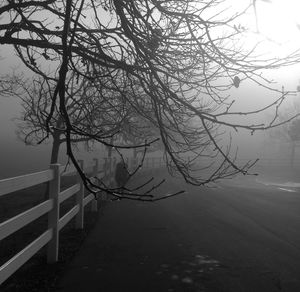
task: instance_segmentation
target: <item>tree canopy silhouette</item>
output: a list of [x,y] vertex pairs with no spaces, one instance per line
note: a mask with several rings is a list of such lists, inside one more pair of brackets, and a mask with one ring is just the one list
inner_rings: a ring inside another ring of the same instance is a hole
[[[225,8],[226,1],[215,0],[205,1],[180,0],[174,1],[144,0],[38,0],[4,0],[0,7],[0,44],[13,45],[18,56],[31,71],[56,84],[51,99],[51,104],[45,121],[46,133],[50,135],[53,117],[57,107],[63,120],[63,128],[59,129],[66,139],[67,153],[83,178],[86,187],[95,192],[101,189],[105,189],[117,195],[117,190],[109,190],[108,186],[98,187],[83,174],[72,150],[72,135],[87,137],[104,144],[109,143],[99,134],[102,130],[100,124],[97,131],[91,132],[77,126],[71,117],[71,112],[67,105],[68,92],[71,86],[67,81],[70,75],[75,75],[80,80],[88,80],[98,91],[102,91],[112,102],[116,98],[121,98],[124,108],[130,108],[154,126],[163,145],[165,161],[171,173],[179,172],[187,182],[196,185],[201,185],[240,173],[247,174],[255,161],[250,161],[242,165],[237,164],[235,150],[228,135],[230,129],[235,130],[244,129],[251,132],[268,129],[279,124],[277,112],[286,95],[274,90],[277,97],[269,106],[252,111],[237,112],[231,109],[234,102],[227,93],[231,87],[241,87],[246,80],[273,90],[262,73],[262,69],[274,69],[296,63],[299,59],[298,51],[281,59],[270,56],[256,56],[255,45],[251,48],[243,48],[243,38],[246,31],[238,22],[246,10],[230,15]],[[274,118],[264,123],[245,124],[240,122],[237,117],[256,114],[274,107]],[[138,199],[153,200],[153,195],[128,191],[123,197]],[[127,147],[138,147],[146,149],[153,141],[146,141],[138,145]],[[127,146],[112,144],[117,149]],[[194,164],[196,160],[201,166],[195,169]]]

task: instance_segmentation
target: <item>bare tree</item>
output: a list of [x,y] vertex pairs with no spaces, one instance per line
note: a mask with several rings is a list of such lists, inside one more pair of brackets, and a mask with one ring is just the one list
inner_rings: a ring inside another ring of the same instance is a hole
[[[157,129],[165,150],[165,160],[171,173],[178,172],[191,184],[201,185],[240,173],[247,174],[255,161],[250,161],[243,165],[236,165],[236,151],[231,146],[231,139],[226,137],[231,130],[245,129],[252,132],[271,128],[284,122],[278,121],[278,109],[286,95],[276,91],[262,73],[262,69],[274,69],[300,61],[298,52],[281,59],[270,56],[261,57],[255,54],[255,47],[247,49],[242,46],[242,41],[246,31],[239,23],[239,19],[246,10],[230,15],[223,11],[226,1],[218,0],[197,1],[187,0],[169,1],[147,0],[140,1],[110,0],[65,0],[21,1],[5,0],[0,7],[1,25],[0,44],[12,44],[23,63],[34,72],[57,84],[53,92],[51,107],[45,122],[47,136],[51,130],[51,122],[57,105],[64,124],[63,132],[66,139],[67,153],[80,173],[87,188],[94,192],[105,189],[117,197],[147,200],[154,200],[153,194],[141,193],[135,190],[120,193],[105,186],[98,187],[85,177],[74,157],[71,143],[73,134],[94,139],[101,143],[107,142],[96,132],[91,133],[76,126],[70,117],[70,112],[67,107],[67,80],[68,72],[73,72],[82,78],[87,79],[98,89],[105,88],[123,98],[123,103],[130,106]],[[233,86],[238,87],[246,79],[271,90],[277,95],[276,100],[268,106],[252,111],[232,111],[233,102],[228,95],[228,90]],[[244,124],[237,121],[240,116],[251,115],[268,110],[274,107],[274,118],[264,123]],[[201,168],[194,172],[193,163],[201,160]],[[149,141],[135,147],[149,147]],[[43,63],[47,63],[52,70],[46,71]],[[121,145],[112,145],[118,150]]]
[[[295,152],[297,145],[300,140],[300,121],[299,117],[300,113],[300,106],[299,101],[294,99],[293,101],[283,107],[278,114],[278,120],[284,122],[292,116],[295,117],[290,123],[284,123],[278,127],[271,129],[268,133],[268,138],[274,141],[281,141],[288,144],[291,147],[290,164],[293,167],[295,158]],[[282,87],[282,91],[284,94],[284,87]]]
[[[122,124],[121,128],[119,132],[115,137],[117,143],[120,145],[134,146],[143,144],[145,140],[147,141],[151,141],[158,137],[159,137],[159,129],[152,124],[149,120],[144,118],[140,115],[133,111],[128,108],[128,115]],[[157,141],[157,142],[153,144],[148,148],[147,153],[159,150],[164,151],[163,146],[161,142]],[[137,148],[133,148],[133,158],[137,158],[138,154],[143,152],[143,149]]]
[[[27,79],[22,75],[15,75],[7,75],[0,86],[2,94],[8,96],[17,97],[21,100],[22,110],[21,116],[18,120],[18,129],[17,134],[20,139],[24,141],[26,145],[36,145],[48,140],[49,134],[52,138],[52,147],[50,163],[57,163],[60,145],[66,142],[66,138],[64,135],[64,120],[56,105],[50,122],[47,121],[48,116],[51,109],[53,96],[55,85],[52,81],[41,77],[34,79]],[[120,131],[120,127],[127,115],[124,109],[123,104],[116,96],[111,100],[86,80],[78,79],[73,73],[68,79],[66,86],[66,106],[73,126],[88,134],[84,136],[71,132],[71,143],[75,144],[79,142],[93,142],[90,136],[95,135],[104,139],[112,137]],[[47,123],[50,123],[49,131]]]

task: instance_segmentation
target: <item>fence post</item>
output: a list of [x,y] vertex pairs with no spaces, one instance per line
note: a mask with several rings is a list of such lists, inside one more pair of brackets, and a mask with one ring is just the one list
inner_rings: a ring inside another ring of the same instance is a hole
[[112,157],[109,157],[108,160],[108,180],[110,180],[112,171]]
[[[109,159],[108,158],[104,158],[104,163],[102,167],[103,169],[103,178],[102,178],[104,181],[107,180],[108,174],[108,163]],[[103,193],[101,197],[102,199],[107,200],[108,200],[108,197],[106,193]]]
[[104,176],[105,178],[107,176],[107,172],[108,160],[107,158],[103,158],[104,160],[103,168]]
[[[80,183],[80,189],[76,194],[76,205],[80,206],[79,207],[79,210],[77,214],[75,219],[76,221],[76,228],[79,229],[83,229],[84,225],[84,208],[83,204],[84,194],[84,186],[81,178],[79,174],[77,174],[77,182]],[[82,170],[84,169],[84,164],[83,160],[79,160],[78,162]]]
[[116,156],[115,158],[114,156],[113,161],[111,172],[110,186],[113,186],[115,182],[114,178],[115,176],[115,172],[117,161]]
[[[98,173],[99,161],[97,158],[92,159],[96,162],[95,163],[93,171],[93,176],[96,177]],[[98,209],[98,202],[96,198],[95,197],[92,201],[91,206],[91,211],[96,212]]]
[[52,237],[47,246],[47,262],[52,263],[57,262],[58,258],[59,242],[59,208],[59,204],[60,182],[60,164],[51,164],[49,169],[53,169],[54,177],[49,183],[49,199],[53,201],[53,207],[48,214],[48,228],[52,230]]

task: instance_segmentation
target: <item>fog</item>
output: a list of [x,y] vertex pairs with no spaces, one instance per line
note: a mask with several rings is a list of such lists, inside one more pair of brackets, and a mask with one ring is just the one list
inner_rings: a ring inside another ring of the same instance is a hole
[[[16,99],[9,99],[1,97],[0,104],[1,109],[0,122],[0,159],[1,163],[0,178],[5,178],[45,169],[49,166],[51,147],[51,141],[45,144],[36,146],[26,146],[22,141],[18,139],[15,132],[16,128],[14,119],[18,117],[21,109]],[[279,141],[275,142],[270,140],[268,132],[256,132],[253,136],[249,131],[241,130],[237,132],[232,132],[233,143],[232,148],[238,148],[239,159],[273,159],[284,158],[288,161],[291,150],[289,144]],[[94,151],[87,153],[81,147],[81,151],[77,152],[78,158],[84,157],[91,162],[92,158],[100,158],[105,156],[105,149],[97,147]],[[60,150],[60,163],[66,162],[65,149],[63,146]],[[242,101],[249,102],[244,95],[239,95]],[[252,97],[252,102],[256,99]]]
[[[19,117],[21,109],[17,99],[12,98],[0,97],[0,159],[1,163],[0,178],[4,178],[41,170],[47,168],[50,161],[51,141],[44,145],[32,146],[25,146],[23,142],[18,139],[15,132],[16,126],[14,119]],[[233,143],[233,149],[238,148],[239,159],[286,159],[286,164],[289,159],[291,150],[288,143],[277,141],[270,141],[268,132],[258,132],[252,135],[247,131],[242,130],[237,132],[232,131]],[[232,98],[236,100],[233,110],[254,110],[267,104],[279,95],[277,95],[268,91],[249,84],[245,84],[231,92]],[[294,68],[293,72],[289,71],[282,73],[285,78],[281,78],[281,82],[276,83],[279,89],[284,83],[286,90],[294,90],[298,83],[298,80],[296,72],[300,72]],[[93,156],[100,158],[105,155],[104,150],[96,148],[96,150],[86,154],[83,149],[77,155],[80,157],[84,156],[91,161]],[[265,119],[266,115],[258,115],[251,118],[254,120],[249,119],[235,118],[239,122],[255,123]],[[66,162],[65,149],[61,147],[60,154],[60,163]],[[300,98],[299,97],[291,97],[291,99]]]
[[[52,143],[51,145],[51,140],[44,144],[33,146],[25,145],[24,142],[19,139],[16,134],[16,120],[20,115],[21,107],[17,99],[12,98],[8,98],[1,96],[0,99],[0,157],[1,166],[0,171],[0,179],[15,176],[47,169],[49,165]],[[87,160],[87,163],[92,163],[93,158],[101,158],[105,155],[103,152],[103,148],[95,147],[95,150],[90,152],[86,152],[83,147],[79,147],[79,151],[76,152],[78,159],[83,159]],[[59,162],[63,164],[67,162],[66,154],[66,150],[64,146],[61,146],[60,153]]]
[[[16,128],[14,119],[20,116],[21,107],[17,98],[9,98],[0,96],[0,159],[1,165],[0,174],[0,178],[4,178],[40,170],[47,168],[50,160],[51,140],[48,144],[36,146],[25,146],[23,142],[18,139],[15,132]],[[264,132],[258,132],[253,135],[246,131],[240,131],[237,133],[233,131],[233,149],[238,148],[239,152],[239,159],[289,159],[291,150],[289,143],[270,141],[268,133]],[[278,97],[278,93],[272,92],[250,82],[243,81],[239,88],[233,89],[230,93],[231,98],[235,100],[232,110],[250,111],[255,110],[268,104]],[[300,72],[300,65],[266,73],[268,77],[277,81],[272,86],[278,89],[284,86],[285,90],[295,90],[299,84]],[[11,47],[5,46],[1,46],[0,55],[0,75],[10,73],[14,71],[23,72],[29,76],[31,74],[20,62],[15,56]],[[102,158],[105,154],[103,148],[96,148],[95,152],[85,153],[83,149],[78,153],[78,157],[85,157],[91,161],[93,157]],[[253,116],[244,120],[240,117],[236,118],[237,122],[257,123],[266,119],[266,114]],[[60,154],[60,163],[66,162],[65,149],[61,147]],[[286,102],[287,104],[300,97],[299,96],[290,97]]]

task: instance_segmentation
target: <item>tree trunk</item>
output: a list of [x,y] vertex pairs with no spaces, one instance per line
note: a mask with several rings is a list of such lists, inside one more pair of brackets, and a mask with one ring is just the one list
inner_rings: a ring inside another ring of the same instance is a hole
[[[59,150],[61,142],[60,141],[60,133],[55,131],[53,135],[53,140],[51,153],[50,164],[53,164],[58,163]],[[49,197],[49,190],[50,182],[48,182],[46,188],[46,190],[44,196],[44,200],[47,200]]]
[[54,134],[53,137],[52,149],[51,153],[50,164],[53,164],[58,162],[58,157],[60,145],[60,135],[58,134]]
[[[108,154],[108,158],[111,158],[112,157],[112,153],[113,147],[109,146],[105,146],[107,147]],[[110,144],[112,145],[113,141],[113,137],[111,137],[109,143]]]
[[291,158],[290,163],[290,164],[293,169],[294,164],[295,154],[295,142],[292,142],[291,156],[290,160]]

